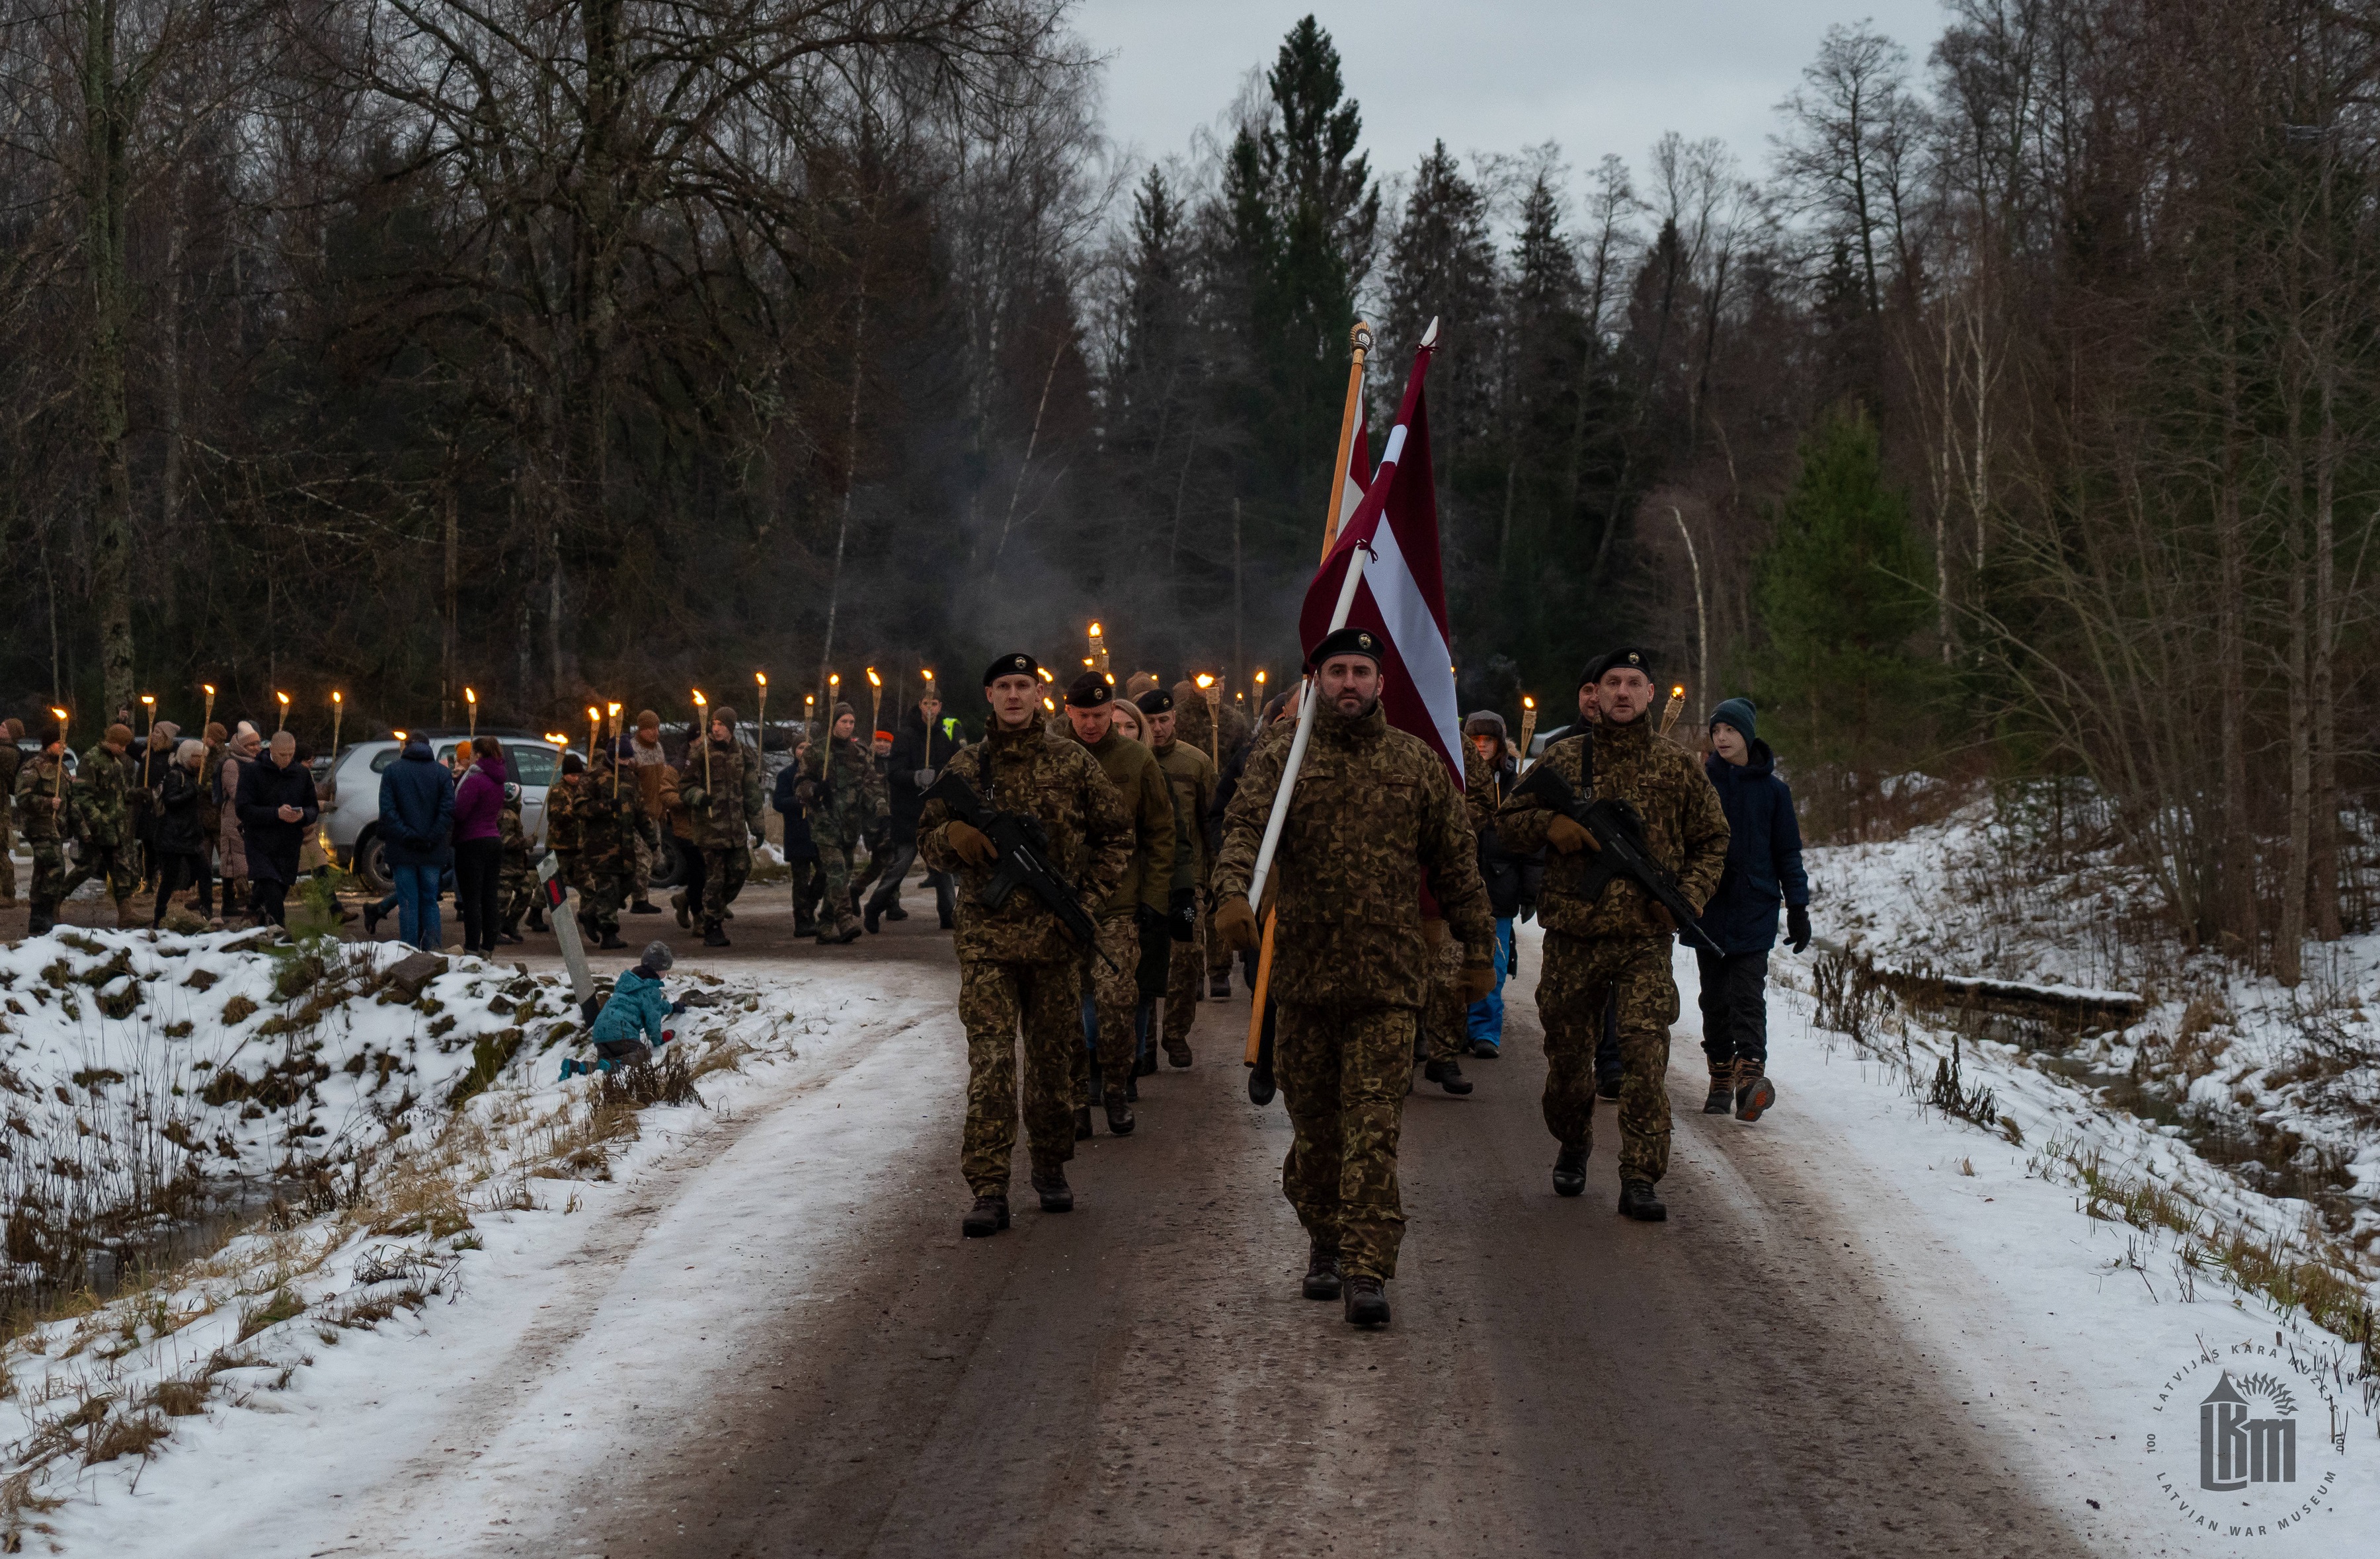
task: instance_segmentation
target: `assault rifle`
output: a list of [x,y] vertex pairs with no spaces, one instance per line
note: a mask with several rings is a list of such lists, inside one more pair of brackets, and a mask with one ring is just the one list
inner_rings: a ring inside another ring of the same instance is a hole
[[1643,816],[1632,803],[1622,798],[1582,799],[1549,762],[1536,762],[1511,793],[1512,797],[1531,796],[1585,828],[1599,846],[1586,871],[1583,890],[1590,903],[1597,901],[1613,877],[1623,877],[1636,883],[1651,899],[1669,912],[1682,935],[1721,956],[1723,951],[1699,923],[1698,918],[1681,892],[1676,876],[1652,857],[1645,835]]
[[[1097,950],[1097,927],[1071,885],[1050,861],[1050,844],[1038,818],[1030,814],[989,810],[965,777],[954,769],[945,768],[936,782],[923,792],[922,801],[942,800],[951,815],[986,834],[997,851],[994,875],[978,897],[987,909],[997,911],[1018,887],[1026,888],[1050,910],[1077,943]],[[1102,960],[1114,969],[1114,963],[1101,955]]]

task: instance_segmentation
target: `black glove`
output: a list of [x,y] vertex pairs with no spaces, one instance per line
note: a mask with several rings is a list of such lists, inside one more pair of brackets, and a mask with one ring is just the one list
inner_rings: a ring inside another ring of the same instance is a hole
[[1164,997],[1171,959],[1170,917],[1143,905],[1137,913],[1138,948],[1139,956],[1134,971],[1136,994],[1143,999],[1156,999]]
[[1186,887],[1174,890],[1171,897],[1169,910],[1165,918],[1171,939],[1173,943],[1189,944],[1194,940],[1196,930],[1196,891]]
[[684,999],[680,999],[673,1003],[669,1010],[672,1016],[683,1014],[687,1008],[687,1005]]
[[1812,938],[1812,930],[1807,906],[1789,906],[1787,911],[1788,943],[1793,952],[1799,954],[1806,949]]

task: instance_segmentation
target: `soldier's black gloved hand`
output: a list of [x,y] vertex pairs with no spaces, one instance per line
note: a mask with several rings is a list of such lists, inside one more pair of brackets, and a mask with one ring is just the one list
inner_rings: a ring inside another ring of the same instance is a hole
[[1196,891],[1186,887],[1174,890],[1171,895],[1169,910],[1165,918],[1171,940],[1176,943],[1188,944],[1194,940],[1196,928]]
[[1788,944],[1795,954],[1803,953],[1811,942],[1813,933],[1807,906],[1789,906],[1787,910]]

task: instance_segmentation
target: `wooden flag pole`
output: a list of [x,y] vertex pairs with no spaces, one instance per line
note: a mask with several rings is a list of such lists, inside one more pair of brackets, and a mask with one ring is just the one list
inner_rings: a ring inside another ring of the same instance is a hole
[[[1326,562],[1336,542],[1353,447],[1359,418],[1368,350],[1374,336],[1367,323],[1358,321],[1351,332],[1352,359],[1330,490],[1321,556]],[[1251,1018],[1244,1056],[1246,1066],[1257,1066],[1260,1054],[1264,1007],[1268,995],[1274,944],[1274,917],[1264,913],[1257,977],[1252,989]],[[1310,677],[1301,702],[1299,729],[1283,779],[1283,795],[1293,778],[1305,746],[1314,701]],[[1252,895],[1257,892],[1277,841],[1283,809],[1277,807],[1269,822],[1257,874],[1251,885]],[[1363,562],[1363,554],[1351,560],[1349,582],[1342,594],[1334,627],[1343,624]],[[1427,339],[1434,342],[1437,323],[1433,320]]]

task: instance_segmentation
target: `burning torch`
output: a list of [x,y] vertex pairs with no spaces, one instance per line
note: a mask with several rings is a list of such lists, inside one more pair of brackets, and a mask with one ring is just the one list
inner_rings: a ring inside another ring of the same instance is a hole
[[881,686],[880,677],[874,667],[866,667],[866,675],[871,686],[871,710],[869,726],[869,741],[868,749],[871,751],[875,733],[878,729],[880,712]]
[[697,710],[697,722],[704,761],[705,782],[704,787],[707,793],[711,786],[710,750],[710,741],[708,731],[707,700],[699,689],[693,689],[691,695]]
[[475,688],[467,686],[465,692],[468,708],[468,739],[475,740],[476,733],[477,700]]
[[1658,733],[1662,737],[1667,737],[1681,715],[1683,708],[1685,690],[1682,684],[1673,685],[1660,722]]
[[279,723],[276,733],[286,730],[286,717],[290,700],[289,695],[283,691],[276,690],[274,696],[279,705]]
[[765,708],[768,687],[767,677],[763,672],[756,670],[754,674],[757,688],[756,722],[759,732],[759,740],[761,752],[766,753],[766,740]]
[[1526,767],[1537,718],[1537,708],[1533,698],[1524,694],[1522,730],[1516,767]]

